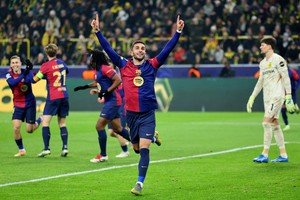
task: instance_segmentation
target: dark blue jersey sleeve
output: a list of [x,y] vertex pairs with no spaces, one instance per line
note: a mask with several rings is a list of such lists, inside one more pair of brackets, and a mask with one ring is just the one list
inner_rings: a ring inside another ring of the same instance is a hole
[[114,64],[120,68],[124,67],[126,65],[127,61],[127,60],[122,57],[115,52],[110,45],[106,39],[101,32],[102,31],[98,31],[96,34],[97,37],[102,47]]
[[176,32],[171,39],[165,46],[162,51],[161,51],[157,57],[157,59],[160,65],[162,65],[165,61],[169,55],[176,45],[178,41],[181,34],[182,33],[180,33],[176,31]]
[[7,83],[11,86],[16,86],[24,77],[24,76],[22,73],[18,78],[14,79],[14,78],[10,76],[10,78],[7,78]]

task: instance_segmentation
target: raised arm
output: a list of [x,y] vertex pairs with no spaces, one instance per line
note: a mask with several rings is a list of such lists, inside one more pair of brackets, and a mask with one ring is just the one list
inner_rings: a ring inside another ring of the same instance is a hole
[[119,67],[123,67],[121,60],[122,62],[121,56],[120,56],[113,50],[111,46],[107,40],[103,35],[100,30],[99,23],[99,19],[98,14],[96,14],[95,19],[92,20],[91,25],[92,29],[94,30],[99,42],[104,50],[112,61],[113,63]]
[[163,49],[159,54],[157,57],[158,60],[160,64],[163,64],[169,55],[176,45],[178,41],[182,31],[184,27],[184,21],[180,19],[180,15],[177,16],[177,20],[176,24],[177,26],[177,30],[176,32],[171,39],[166,45]]

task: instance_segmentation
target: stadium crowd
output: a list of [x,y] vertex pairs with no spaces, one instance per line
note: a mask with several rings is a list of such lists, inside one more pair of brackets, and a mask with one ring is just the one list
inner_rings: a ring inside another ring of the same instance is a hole
[[300,4],[295,0],[278,1],[274,0],[180,0],[176,1],[148,0],[143,1],[135,0],[121,0],[117,1],[97,0],[86,1],[80,0],[59,1],[53,0],[0,0],[0,66],[8,66],[10,57],[15,54],[20,55],[24,61],[29,56],[35,65],[40,65],[46,59],[43,49],[48,43],[56,43],[59,48],[58,57],[65,61],[68,65],[87,65],[89,61],[87,49],[94,49],[97,44],[89,24],[98,11],[100,18],[100,28],[118,53],[129,58],[128,50],[132,41],[139,38],[145,41],[148,47],[148,52],[149,57],[157,54],[176,30],[176,24],[172,23],[179,12],[186,25],[181,41],[168,59],[167,64],[191,64],[195,63],[206,64],[223,64],[229,62],[233,64],[247,64],[258,63],[262,58],[259,51],[259,42],[263,35],[273,35],[277,40],[277,52],[291,63],[300,63]]

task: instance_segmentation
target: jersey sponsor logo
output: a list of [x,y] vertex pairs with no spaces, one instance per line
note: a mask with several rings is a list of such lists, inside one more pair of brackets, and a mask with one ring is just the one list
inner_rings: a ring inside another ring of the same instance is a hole
[[285,65],[286,64],[282,61],[279,63],[280,67],[284,67]]
[[263,76],[264,75],[270,74],[275,72],[273,68],[272,70],[268,70],[263,72]]
[[143,85],[144,81],[144,79],[140,76],[136,76],[135,78],[134,76],[133,82],[135,86],[139,87]]

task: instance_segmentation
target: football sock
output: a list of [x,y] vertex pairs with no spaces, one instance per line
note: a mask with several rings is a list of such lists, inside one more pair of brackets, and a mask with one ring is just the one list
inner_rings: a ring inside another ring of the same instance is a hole
[[156,138],[154,136],[151,141],[153,143],[157,142],[156,141]]
[[69,148],[67,147],[68,139],[68,131],[66,127],[61,127],[60,130],[61,137],[63,144],[62,150],[65,149]]
[[121,132],[117,134],[119,134],[120,135],[127,140],[130,141],[129,133],[127,129],[123,128]]
[[16,143],[19,149],[20,150],[24,149],[23,142],[22,143],[22,138],[20,139],[15,140]]
[[100,153],[102,156],[106,156],[107,155],[106,152],[107,136],[106,132],[105,130],[102,130],[98,131],[98,140],[100,148]]
[[264,153],[262,153],[263,156],[268,158],[268,154]]
[[50,149],[49,145],[50,139],[50,128],[48,127],[43,127],[42,130],[43,139],[44,143],[44,150],[48,150]]
[[282,113],[282,117],[285,124],[286,125],[288,125],[288,120],[286,108],[282,108],[281,113]]
[[287,158],[287,156],[288,158],[287,153],[282,153],[279,155],[283,158]]
[[142,182],[143,183],[146,176],[146,175],[148,168],[150,159],[149,154],[149,149],[143,148],[141,149],[140,150],[140,159],[138,167],[138,182]]
[[274,134],[275,139],[277,144],[279,148],[280,149],[285,148],[284,139],[283,133],[279,125],[275,125],[277,126],[272,126]]
[[36,121],[39,126],[42,121],[42,118],[40,117],[39,116],[36,120]]
[[262,122],[264,123],[262,123],[264,130],[264,149],[269,149],[271,145],[272,139],[272,128],[271,123]]
[[123,145],[125,146],[121,146],[123,152],[127,152],[128,150],[128,149],[127,145]]

